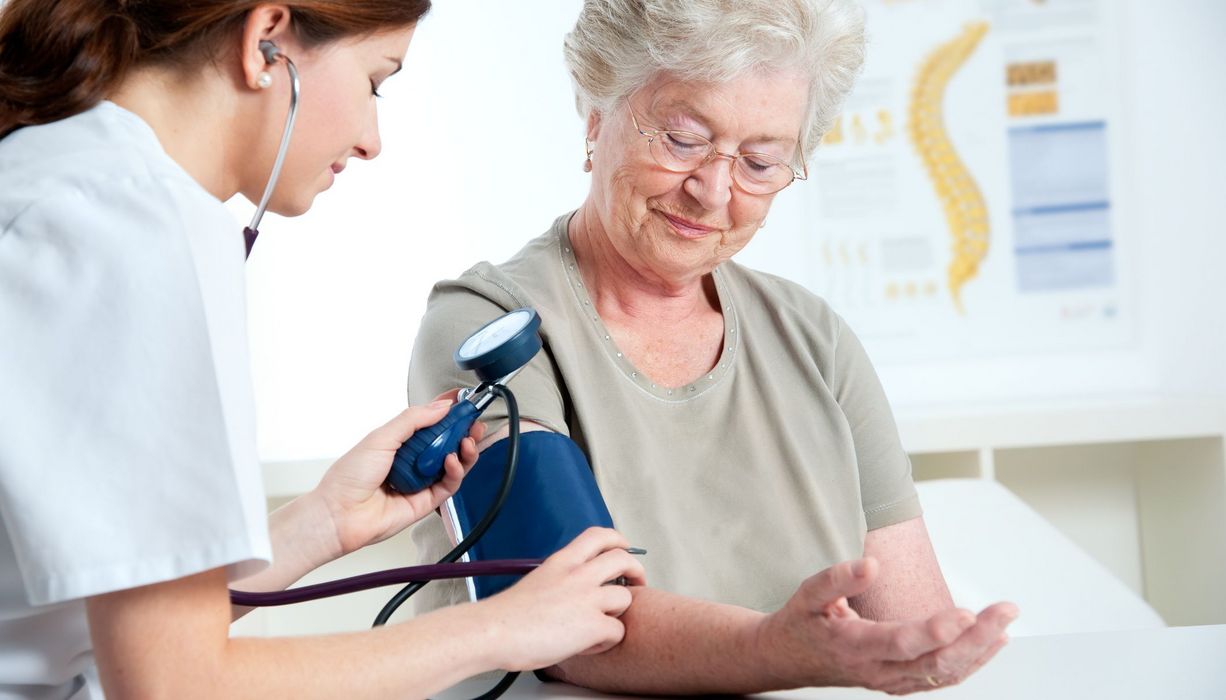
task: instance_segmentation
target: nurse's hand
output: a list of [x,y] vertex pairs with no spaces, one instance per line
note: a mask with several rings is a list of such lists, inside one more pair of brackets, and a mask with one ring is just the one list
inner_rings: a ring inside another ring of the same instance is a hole
[[632,603],[632,592],[624,585],[610,585],[621,577],[630,586],[645,586],[644,569],[640,561],[624,550],[629,544],[622,535],[612,529],[591,527],[513,586],[494,596],[476,603],[482,609],[483,633],[493,635],[502,654],[495,662],[498,668],[519,671],[544,668],[576,655],[601,653],[618,644],[624,638],[625,628],[619,618]]
[[449,455],[444,462],[444,478],[429,488],[412,495],[399,494],[383,487],[397,449],[417,430],[431,425],[443,418],[455,399],[457,391],[442,394],[430,405],[409,408],[383,426],[374,430],[329,468],[313,493],[325,505],[335,530],[339,556],[390,537],[434,511],[458,489],[464,475],[478,459],[476,443],[484,435],[484,426],[477,422],[467,438],[462,439],[458,455]]

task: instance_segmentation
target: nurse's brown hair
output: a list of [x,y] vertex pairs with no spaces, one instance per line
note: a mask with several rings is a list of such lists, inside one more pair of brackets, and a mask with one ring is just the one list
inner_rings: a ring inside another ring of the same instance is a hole
[[0,138],[17,128],[60,120],[92,108],[110,94],[133,67],[158,64],[189,69],[204,66],[237,43],[249,12],[263,3],[288,6],[296,36],[308,48],[342,39],[406,27],[416,23],[430,8],[430,0],[286,0],[276,3],[254,0],[10,0],[6,5],[0,4]]

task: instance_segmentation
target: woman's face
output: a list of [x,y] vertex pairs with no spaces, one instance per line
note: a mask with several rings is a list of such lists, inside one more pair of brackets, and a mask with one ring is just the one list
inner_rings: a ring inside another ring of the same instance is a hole
[[[740,189],[732,180],[731,159],[714,157],[691,173],[674,173],[660,166],[650,154],[647,138],[636,130],[625,102],[611,113],[590,120],[588,136],[592,141],[593,184],[589,202],[618,254],[641,275],[673,283],[684,283],[706,274],[743,248],[765,221],[774,195],[752,195]],[[716,84],[687,82],[660,75],[628,98],[643,130],[680,130],[696,133],[711,141],[719,153],[764,153],[795,163],[808,97],[808,84],[795,74],[753,72],[731,81]]]
[[[298,115],[280,179],[270,205],[271,210],[286,216],[295,216],[308,211],[316,195],[329,188],[350,158],[373,159],[381,150],[376,104],[377,88],[401,67],[413,33],[413,27],[339,41],[305,51],[284,45],[283,50],[294,62],[300,73],[301,91]],[[252,173],[244,195],[256,202],[261,195],[279,143],[289,97],[289,77],[283,63],[267,67],[274,80],[267,103],[277,106],[264,119],[276,127],[264,131],[262,151],[272,154],[253,160],[267,164],[260,173]]]

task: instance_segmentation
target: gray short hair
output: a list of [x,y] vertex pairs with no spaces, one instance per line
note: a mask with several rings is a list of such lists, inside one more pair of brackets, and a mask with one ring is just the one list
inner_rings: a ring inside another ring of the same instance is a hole
[[801,151],[809,156],[835,120],[864,60],[864,17],[861,8],[850,0],[586,0],[575,27],[564,39],[564,57],[575,88],[577,109],[584,118],[592,111],[605,113],[661,72],[684,79],[723,82],[753,70],[797,70],[810,80],[809,109],[801,136]]

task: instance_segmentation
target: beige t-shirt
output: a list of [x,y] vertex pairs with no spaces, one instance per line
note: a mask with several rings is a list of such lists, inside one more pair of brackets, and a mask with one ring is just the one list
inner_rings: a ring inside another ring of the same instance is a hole
[[[712,272],[725,321],[725,345],[716,367],[689,385],[672,388],[655,385],[624,358],[598,316],[583,284],[567,237],[568,214],[503,265],[481,263],[456,279],[435,286],[414,348],[409,377],[409,401],[419,404],[452,387],[473,385],[474,377],[455,368],[452,352],[475,329],[511,309],[528,306],[539,312],[544,348],[509,385],[518,400],[521,417],[571,437],[587,455],[616,527],[636,546],[645,547],[648,585],[688,596],[770,611],[780,608],[803,579],[837,562],[861,556],[866,531],[917,517],[922,513],[888,402],[860,342],[824,301],[796,284],[728,262]],[[419,523],[412,532],[423,559],[439,559],[450,547],[439,517]],[[417,595],[418,611],[467,599],[462,582],[434,582]],[[505,407],[497,401],[483,417],[492,430],[505,425]]]

